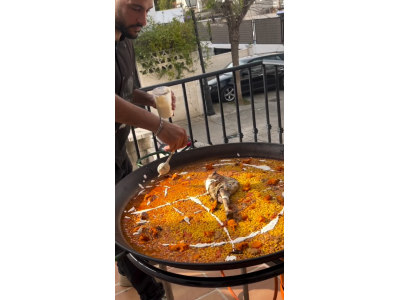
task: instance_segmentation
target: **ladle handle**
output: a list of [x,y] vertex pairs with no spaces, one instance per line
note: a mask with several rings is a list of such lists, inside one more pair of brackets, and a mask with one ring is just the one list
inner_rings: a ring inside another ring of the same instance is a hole
[[167,159],[166,162],[166,164],[168,164],[171,158],[174,153],[175,152],[171,152],[171,153]]

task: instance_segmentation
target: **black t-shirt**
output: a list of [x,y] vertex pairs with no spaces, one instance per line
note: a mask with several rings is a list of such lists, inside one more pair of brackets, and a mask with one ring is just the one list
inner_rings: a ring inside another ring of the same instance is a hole
[[[132,40],[121,36],[120,42],[115,42],[115,93],[127,101],[132,103],[133,90],[140,87],[140,83],[137,74],[134,50]],[[121,168],[123,161],[127,159],[126,148],[126,141],[130,131],[130,126],[115,122],[115,129],[116,134],[115,141],[115,145],[116,151],[115,155],[116,165]]]

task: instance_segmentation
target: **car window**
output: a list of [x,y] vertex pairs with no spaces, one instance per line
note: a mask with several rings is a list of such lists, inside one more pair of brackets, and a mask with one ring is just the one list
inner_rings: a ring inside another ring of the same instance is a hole
[[[252,77],[259,76],[262,74],[262,67],[260,66],[256,66],[251,68],[252,76]],[[263,59],[263,57],[261,57],[248,61],[248,64],[257,62],[261,62]],[[247,70],[243,70],[244,76],[244,77],[248,77],[248,70],[246,69]]]
[[[233,63],[232,62],[228,64],[225,68],[229,68],[233,67]],[[242,65],[246,63],[247,62],[239,61],[239,65]]]
[[276,56],[274,55],[272,56],[267,56],[262,58],[264,61],[264,59],[269,60],[277,60]]
[[262,58],[257,58],[259,59],[255,59],[248,62],[249,63],[259,62],[262,61]]
[[[279,55],[273,55],[269,56],[266,56],[262,58],[268,60],[284,60],[282,59],[284,58],[281,59],[281,57]],[[266,65],[266,68],[269,69],[273,69],[274,67],[274,65]],[[283,54],[282,56],[283,57]]]
[[[233,67],[233,63],[232,62],[228,64],[225,68],[226,70],[226,68],[230,68]],[[242,65],[243,65],[248,62],[244,62],[239,60],[239,66]],[[224,75],[227,74],[232,74],[232,72],[226,72],[228,73],[224,73]]]

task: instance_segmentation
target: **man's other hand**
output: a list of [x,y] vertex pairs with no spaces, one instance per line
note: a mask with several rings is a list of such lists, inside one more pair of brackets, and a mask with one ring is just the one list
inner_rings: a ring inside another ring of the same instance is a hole
[[164,122],[163,127],[161,131],[158,136],[160,140],[164,142],[164,143],[168,145],[165,147],[165,151],[173,152],[186,146],[188,142],[188,138],[185,129],[177,125],[168,122]]

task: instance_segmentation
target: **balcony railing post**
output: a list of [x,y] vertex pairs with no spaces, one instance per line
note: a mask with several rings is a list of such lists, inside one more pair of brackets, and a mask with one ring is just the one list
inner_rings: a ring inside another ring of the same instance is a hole
[[189,133],[192,142],[191,144],[191,148],[194,148],[194,140],[192,131],[190,115],[189,110],[187,98],[186,88],[185,83],[182,83],[183,96],[186,110],[186,115],[188,123]]
[[[158,152],[157,138],[156,137],[153,132],[152,134],[153,140],[156,153],[157,152]],[[147,106],[147,109],[150,113],[151,111],[151,110],[150,106]],[[158,160],[159,158],[160,160],[160,156],[159,153],[156,154]]]
[[226,135],[225,121],[224,117],[223,104],[221,99],[220,90],[220,80],[219,75],[216,76],[217,82],[217,90],[219,103],[220,107],[221,119],[223,133],[223,137],[224,143],[228,143],[229,141]]
[[278,71],[278,67],[279,66],[275,65],[275,82],[276,90],[277,108],[278,126],[279,139],[279,143],[281,144],[283,143],[282,136],[283,130],[281,122],[281,118],[280,99],[280,81]]
[[[212,143],[210,137],[208,121],[207,113],[206,110],[206,106],[205,101],[202,101],[203,105],[204,117],[206,129],[207,140],[210,145],[212,145]],[[204,99],[204,92],[202,88],[201,91],[202,99]],[[201,80],[199,80],[200,86],[201,84]]]
[[263,79],[264,91],[265,99],[266,117],[266,124],[267,130],[268,142],[271,143],[271,129],[272,127],[270,123],[269,109],[268,96],[268,87],[267,80],[266,69],[265,64],[262,65],[263,75]]
[[131,125],[131,130],[133,138],[134,144],[138,159],[140,159],[141,158],[139,149],[137,139],[135,132],[135,128],[132,126]]
[[253,80],[251,70],[251,68],[248,69],[249,73],[250,94],[251,100],[251,106],[252,116],[253,126],[254,142],[257,142],[257,138],[258,130],[256,126],[256,120],[254,102],[254,97],[253,84]]
[[238,95],[236,83],[236,72],[234,71],[232,71],[234,87],[235,95],[235,101],[237,117],[237,121],[238,131],[239,140],[241,143],[243,138],[243,134],[241,131],[241,127],[240,116],[238,100]]

